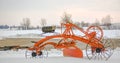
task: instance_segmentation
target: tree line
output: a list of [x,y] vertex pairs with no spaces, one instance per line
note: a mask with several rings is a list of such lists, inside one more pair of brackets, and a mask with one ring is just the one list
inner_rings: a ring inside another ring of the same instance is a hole
[[[120,25],[119,27],[115,26],[111,26],[114,24],[111,23],[112,19],[113,18],[109,15],[108,15],[104,17],[99,21],[97,18],[94,23],[85,23],[84,21],[76,22],[72,21],[71,16],[70,14],[64,13],[64,14],[61,18],[60,24],[61,23],[70,22],[75,24],[76,25],[80,27],[89,27],[91,25],[97,26],[101,26],[105,29],[117,29],[115,28],[120,29]],[[38,29],[42,28],[39,26],[37,26],[35,27],[31,26],[31,23],[30,18],[23,18],[22,23],[21,21],[20,26],[14,26],[16,25],[12,26],[4,25],[0,25],[0,29],[9,29],[7,28],[11,29],[16,28],[20,30],[20,29],[23,30],[37,29]],[[40,24],[42,27],[45,26],[46,26],[47,22],[45,18],[41,18]],[[61,27],[59,26],[55,26],[59,28]],[[100,24],[100,22],[101,22],[101,23]]]

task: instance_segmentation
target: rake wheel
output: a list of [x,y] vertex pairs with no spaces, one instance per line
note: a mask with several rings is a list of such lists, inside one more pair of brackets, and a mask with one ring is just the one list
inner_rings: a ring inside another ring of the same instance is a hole
[[25,55],[26,58],[47,58],[48,56],[48,51],[46,49],[45,47],[43,51],[42,49],[38,55],[37,56],[36,51],[26,50]]
[[103,36],[103,32],[101,28],[98,26],[90,26],[87,30],[87,32],[88,34],[92,32],[96,32],[96,38],[97,40],[101,40]]
[[[103,48],[95,47],[94,46],[94,51],[89,44],[90,43],[87,44],[86,49],[86,55],[90,61],[91,59],[104,60],[108,60],[110,58],[114,51],[114,47],[113,43],[109,40],[104,40],[101,42],[99,43],[102,43],[104,47]],[[99,45],[98,44],[98,46],[99,46]]]

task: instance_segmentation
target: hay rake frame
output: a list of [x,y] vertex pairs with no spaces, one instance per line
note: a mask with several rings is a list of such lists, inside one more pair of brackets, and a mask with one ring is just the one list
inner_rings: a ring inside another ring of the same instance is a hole
[[[68,55],[66,56],[71,55],[73,57],[78,57],[82,58],[83,57],[83,53],[81,49],[76,46],[76,40],[84,43],[87,44],[86,49],[86,54],[89,60],[90,59],[96,59],[100,60],[98,59],[104,60],[102,59],[106,60],[111,56],[113,52],[109,52],[109,50],[113,50],[113,45],[111,45],[107,44],[108,47],[106,47],[104,43],[107,43],[103,41],[101,41],[103,37],[103,30],[98,26],[92,26],[88,27],[88,29],[87,30],[83,30],[83,29],[69,22],[67,23],[63,23],[61,24],[61,28],[64,27],[65,27],[64,33],[63,31],[62,33],[57,35],[47,36],[44,38],[35,43],[34,46],[28,49],[29,51],[34,51],[36,53],[34,54],[36,55],[32,55],[34,53],[32,52],[32,54],[31,52],[32,57],[36,56],[40,56],[43,55],[39,53],[43,50],[45,50],[45,46],[47,45],[51,45],[56,49],[63,49],[63,50],[65,54],[64,56]],[[83,36],[78,36],[73,32],[73,28],[76,28],[77,29],[85,35]],[[75,49],[75,50],[79,52],[72,52],[70,53],[71,54],[67,53],[69,49],[71,49],[71,47]],[[58,41],[58,43],[51,41],[48,40],[53,39],[55,38],[58,38],[62,40]],[[75,53],[80,53],[76,55]],[[64,50],[67,49],[68,49],[68,50]],[[109,43],[111,43],[110,41]],[[42,53],[44,53],[43,51]],[[105,53],[106,52],[108,53]],[[27,55],[26,56],[27,58]]]

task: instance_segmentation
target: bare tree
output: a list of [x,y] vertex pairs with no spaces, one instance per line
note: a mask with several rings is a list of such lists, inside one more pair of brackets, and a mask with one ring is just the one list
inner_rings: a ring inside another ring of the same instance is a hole
[[100,23],[98,19],[96,19],[94,24],[92,25],[99,26],[100,24]]
[[47,23],[46,24],[46,19],[42,18],[41,19],[41,26],[45,26]]
[[72,19],[71,21],[71,16],[72,15],[65,13],[64,14],[61,21],[63,23],[73,23]]
[[102,24],[108,28],[109,29],[110,29],[111,23],[111,17],[112,16],[108,15],[104,18],[102,18]]
[[105,18],[103,18],[101,19],[102,25],[104,25]]
[[28,30],[30,27],[30,23],[31,25],[30,20],[29,18],[23,18],[23,20],[21,24],[22,28],[26,30]]

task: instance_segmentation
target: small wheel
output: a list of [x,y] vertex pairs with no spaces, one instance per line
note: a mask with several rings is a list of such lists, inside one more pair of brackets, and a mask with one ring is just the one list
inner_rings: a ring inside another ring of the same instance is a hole
[[40,54],[37,55],[36,52],[32,51],[26,50],[25,55],[26,58],[47,58],[48,56],[48,51],[46,50],[42,50],[41,49]]
[[[99,43],[102,43],[104,47],[103,48],[95,47],[91,47],[88,42],[88,45],[87,43],[86,50],[86,55],[90,61],[90,59],[104,60],[108,60],[111,56],[113,54],[114,48],[113,43],[109,40],[104,40],[101,42]],[[99,46],[99,45],[98,44],[98,46]]]
[[87,32],[88,34],[92,32],[96,32],[96,39],[101,40],[103,36],[103,30],[98,26],[90,26],[87,30]]
[[33,52],[31,53],[32,57],[36,57],[37,56],[36,52]]

